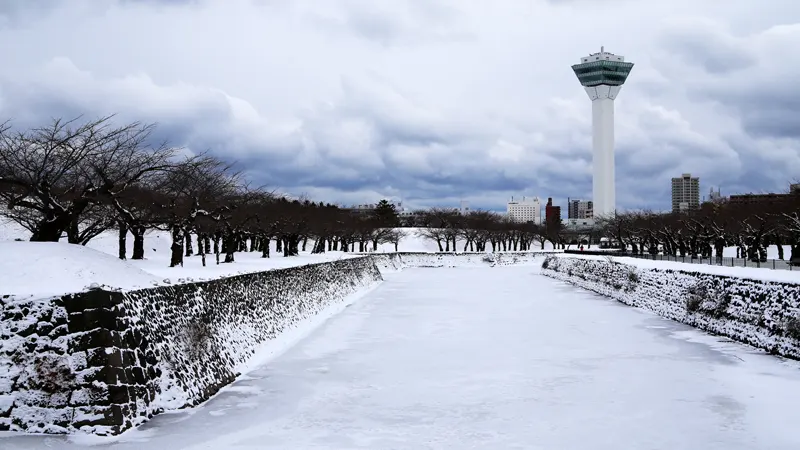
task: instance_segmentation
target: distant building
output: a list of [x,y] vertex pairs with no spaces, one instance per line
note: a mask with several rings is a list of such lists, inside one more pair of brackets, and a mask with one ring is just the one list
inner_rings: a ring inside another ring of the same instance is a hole
[[[369,215],[374,212],[378,205],[375,202],[370,204],[363,204],[353,205],[349,207],[345,207],[341,208],[342,210],[349,211],[352,213],[360,215]],[[398,215],[402,215],[406,211],[401,202],[389,201],[389,204],[393,205],[398,214]]]
[[546,224],[561,223],[561,207],[553,205],[552,198],[548,198],[548,201],[545,208]]
[[592,228],[595,223],[593,218],[585,218],[581,219],[577,218],[571,218],[567,220],[565,225],[567,228],[576,229],[581,229]]
[[541,224],[541,208],[540,199],[537,197],[528,198],[523,196],[521,200],[515,200],[513,197],[507,204],[507,215],[512,221],[522,223],[532,222],[536,224]]
[[459,209],[459,213],[463,215],[469,214],[470,210],[470,205],[469,201],[464,201],[463,199],[460,203]]
[[710,190],[709,194],[708,199],[707,201],[711,203],[720,203],[725,202],[726,198],[722,196],[721,191],[718,187],[716,191],[715,191],[713,187]]
[[729,203],[735,205],[760,204],[768,204],[783,203],[800,197],[800,184],[792,184],[790,186],[789,193],[775,193],[753,194],[754,193],[745,194],[731,195],[729,199]]
[[577,199],[568,199],[568,219],[588,219],[593,217],[593,201],[585,201]]
[[690,173],[685,173],[680,177],[672,178],[672,212],[678,212],[698,209],[700,205],[699,177],[692,177]]

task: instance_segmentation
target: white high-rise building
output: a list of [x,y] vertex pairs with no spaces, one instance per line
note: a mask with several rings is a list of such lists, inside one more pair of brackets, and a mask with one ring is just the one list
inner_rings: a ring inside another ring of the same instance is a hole
[[606,52],[602,46],[600,52],[581,58],[581,63],[571,66],[592,102],[593,152],[593,201],[594,217],[600,217],[610,215],[616,211],[615,194],[614,131],[614,101],[633,67],[633,63],[625,62],[624,57]]
[[672,212],[682,212],[700,208],[700,188],[699,177],[692,177],[690,173],[685,173],[678,177],[672,178],[671,182],[672,194]]
[[536,224],[541,224],[541,203],[539,197],[524,197],[520,200],[515,200],[513,197],[507,204],[507,215],[512,221],[521,223],[532,222]]

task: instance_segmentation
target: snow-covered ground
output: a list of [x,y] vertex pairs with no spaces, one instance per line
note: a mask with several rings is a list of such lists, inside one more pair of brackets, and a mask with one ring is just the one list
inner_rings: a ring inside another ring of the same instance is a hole
[[[13,223],[0,218],[0,254],[4,255],[0,262],[0,295],[10,294],[20,297],[37,297],[80,291],[93,284],[104,285],[113,288],[128,289],[211,279],[241,274],[317,263],[356,256],[352,253],[336,252],[327,252],[323,254],[310,254],[314,242],[309,241],[305,251],[298,256],[285,258],[276,249],[276,242],[271,242],[271,258],[261,258],[261,252],[236,252],[235,263],[217,265],[213,255],[208,255],[205,268],[199,256],[186,257],[183,267],[169,267],[171,239],[169,233],[158,231],[148,232],[144,239],[145,259],[121,261],[117,258],[118,252],[118,239],[116,231],[106,232],[90,241],[86,247],[67,244],[65,240],[59,243],[27,243],[30,233]],[[403,229],[406,235],[399,243],[398,250],[402,252],[436,252],[438,248],[435,242],[419,237],[416,229]],[[394,252],[394,244],[383,244],[378,247],[378,252]],[[127,241],[127,254],[130,259],[133,248],[133,237],[129,235]],[[553,248],[547,244],[546,249]]]
[[[778,245],[771,245],[767,247],[767,259],[779,259],[778,249]],[[723,257],[736,257],[737,247],[726,247],[723,251]],[[784,253],[784,259],[787,260],[791,257],[791,246],[787,245],[783,245]]]
[[384,449],[469,448],[494,449],[679,449],[726,450],[747,449],[794,450],[800,447],[800,436],[791,425],[800,421],[800,368],[797,363],[783,361],[741,345],[729,342],[536,274],[534,266],[497,268],[411,269],[388,276],[387,281],[264,366],[258,366],[200,408],[159,416],[140,428],[112,438],[17,436],[0,438],[2,449],[79,448],[87,444],[136,449]]

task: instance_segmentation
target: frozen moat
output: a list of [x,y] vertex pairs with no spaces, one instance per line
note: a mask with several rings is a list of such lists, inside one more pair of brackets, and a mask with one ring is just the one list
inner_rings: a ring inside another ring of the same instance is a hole
[[747,449],[800,449],[800,433],[794,425],[800,422],[800,366],[700,332],[536,274],[536,267],[412,269],[388,276],[386,282],[269,363],[254,370],[200,408],[162,415],[114,440],[6,435],[0,439],[0,449],[79,448],[89,444],[128,449],[553,449],[722,450]]

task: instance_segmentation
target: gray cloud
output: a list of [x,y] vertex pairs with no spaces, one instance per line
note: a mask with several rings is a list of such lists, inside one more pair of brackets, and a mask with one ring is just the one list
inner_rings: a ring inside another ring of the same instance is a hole
[[0,3],[0,29],[11,26],[16,26],[23,25],[28,21],[37,19],[49,13],[57,4],[57,0],[5,0]]
[[[793,27],[754,29],[756,24],[773,24],[799,17],[775,7],[759,15],[746,8],[748,0],[733,0],[725,11],[680,0],[666,6],[635,3],[604,17],[603,33],[597,31],[598,8],[564,2],[559,6],[511,0],[490,6],[484,2],[460,0],[377,2],[347,0],[282,2],[243,0],[220,2],[133,0],[106,4],[102,16],[89,14],[93,2],[75,0],[73,9],[61,9],[23,27],[0,29],[0,40],[21,44],[0,50],[0,113],[23,127],[57,116],[118,114],[119,120],[159,122],[158,138],[240,162],[255,183],[321,200],[349,203],[374,201],[384,196],[406,200],[414,206],[453,206],[463,198],[474,206],[501,210],[510,195],[552,197],[557,200],[591,195],[591,105],[568,67],[585,53],[603,44],[638,64],[617,102],[617,196],[622,207],[668,208],[669,178],[686,171],[699,175],[704,192],[710,184],[743,191],[774,190],[795,176],[800,167],[796,112],[799,104],[792,81],[800,78]],[[633,19],[643,15],[653,16],[655,23]],[[159,33],[142,33],[143,22]]]
[[722,74],[751,67],[756,64],[756,56],[750,50],[743,39],[732,36],[719,24],[710,20],[690,20],[674,24],[666,30],[662,38],[665,47],[670,50],[684,62],[693,65],[701,67],[705,71],[712,74]]

